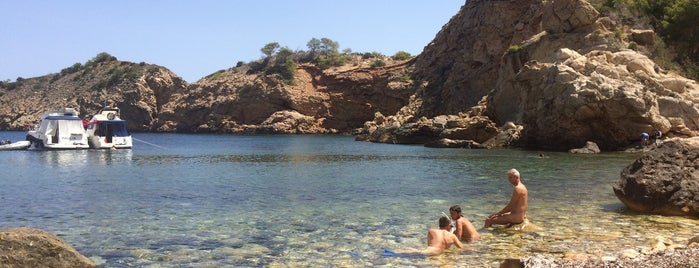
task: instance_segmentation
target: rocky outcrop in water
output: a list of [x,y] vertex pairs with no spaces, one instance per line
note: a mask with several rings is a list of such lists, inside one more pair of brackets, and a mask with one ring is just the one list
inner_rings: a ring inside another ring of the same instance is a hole
[[689,139],[669,139],[659,146],[645,153],[638,159],[622,171],[620,180],[613,187],[615,195],[627,206],[631,209],[640,212],[667,215],[699,216],[699,138],[691,138]]
[[69,267],[80,268],[95,267],[94,263],[86,257],[82,255],[62,240],[54,235],[45,231],[31,228],[15,228],[13,229],[0,230],[0,267]]

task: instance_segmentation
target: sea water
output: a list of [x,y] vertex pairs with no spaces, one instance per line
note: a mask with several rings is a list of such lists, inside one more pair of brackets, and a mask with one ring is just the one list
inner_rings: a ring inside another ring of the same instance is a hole
[[[640,155],[627,153],[606,153],[589,155],[504,149],[484,150],[426,148],[421,146],[378,144],[356,141],[350,136],[254,136],[133,133],[134,148],[121,150],[33,151],[0,151],[0,228],[29,227],[43,229],[55,234],[101,267],[325,267],[388,266],[497,266],[503,259],[538,254],[558,256],[581,254],[596,258],[613,255],[628,248],[641,252],[652,250],[652,242],[660,238],[681,245],[699,232],[697,219],[641,215],[628,211],[613,194],[612,186],[618,179],[622,169]],[[465,244],[465,251],[448,250],[443,256],[427,258],[402,258],[382,256],[382,251],[425,247],[427,229],[437,227],[437,219],[452,205],[461,205],[465,217],[480,229],[487,215],[498,211],[508,202],[512,189],[505,174],[509,168],[518,168],[529,191],[529,220],[540,229],[530,232],[506,231],[498,229],[481,231],[482,240]],[[24,132],[0,132],[0,139],[23,140]]]

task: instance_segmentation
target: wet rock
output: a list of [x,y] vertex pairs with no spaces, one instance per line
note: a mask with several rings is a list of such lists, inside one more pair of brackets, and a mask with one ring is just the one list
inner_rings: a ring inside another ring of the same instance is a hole
[[95,267],[94,263],[89,259],[78,252],[55,235],[42,230],[22,227],[24,228],[19,228],[0,230],[0,267],[74,267],[78,268],[83,267]]
[[661,267],[697,267],[699,264],[699,258],[695,257],[699,255],[699,248],[694,249],[680,249],[660,251],[647,255],[640,255],[633,258],[625,257],[623,252],[615,256],[607,256],[597,259],[574,260],[540,255],[529,256],[521,259],[521,267],[582,267],[586,268],[599,267],[646,267],[650,268]]
[[625,168],[622,172],[620,180],[613,187],[615,195],[627,206],[634,211],[664,215],[699,216],[699,138],[692,138],[688,139],[673,139],[667,140],[659,146],[645,153],[633,163]]
[[587,141],[585,146],[581,148],[573,149],[569,150],[570,153],[592,154],[600,153],[601,152],[597,144],[591,141]]
[[483,148],[483,146],[472,140],[453,140],[444,138],[434,141],[425,143],[424,147],[441,148],[470,148],[468,149],[475,148]]

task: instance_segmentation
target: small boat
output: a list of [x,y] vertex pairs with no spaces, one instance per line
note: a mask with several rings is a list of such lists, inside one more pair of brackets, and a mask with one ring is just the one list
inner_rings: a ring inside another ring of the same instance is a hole
[[91,119],[88,123],[86,132],[88,137],[88,143],[90,148],[103,149],[126,149],[132,147],[132,138],[129,132],[125,120],[120,119],[120,109],[112,107],[103,107],[98,113],[93,115]]
[[29,149],[85,149],[89,148],[86,133],[82,123],[82,119],[78,117],[78,112],[73,109],[64,109],[45,112],[42,116],[37,126],[32,130],[28,131],[26,138],[30,143]]
[[0,142],[0,151],[5,150],[24,150],[28,148],[31,144],[29,141],[19,141],[12,143],[8,141],[4,142]]

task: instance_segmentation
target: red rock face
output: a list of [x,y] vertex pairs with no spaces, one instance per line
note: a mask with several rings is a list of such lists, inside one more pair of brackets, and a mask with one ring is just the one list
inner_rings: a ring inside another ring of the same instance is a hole
[[376,112],[387,113],[394,113],[407,104],[409,97],[413,92],[407,87],[411,84],[401,79],[407,75],[409,66],[407,62],[401,62],[396,64],[380,68],[374,68],[358,66],[339,69],[320,70],[315,65],[303,64],[299,66],[292,84],[286,83],[279,76],[255,73],[249,74],[233,69],[225,72],[214,80],[205,79],[189,86],[186,94],[173,95],[169,102],[164,106],[159,119],[161,125],[155,127],[162,131],[273,133],[322,133],[351,132],[363,126],[364,122],[373,119]]

